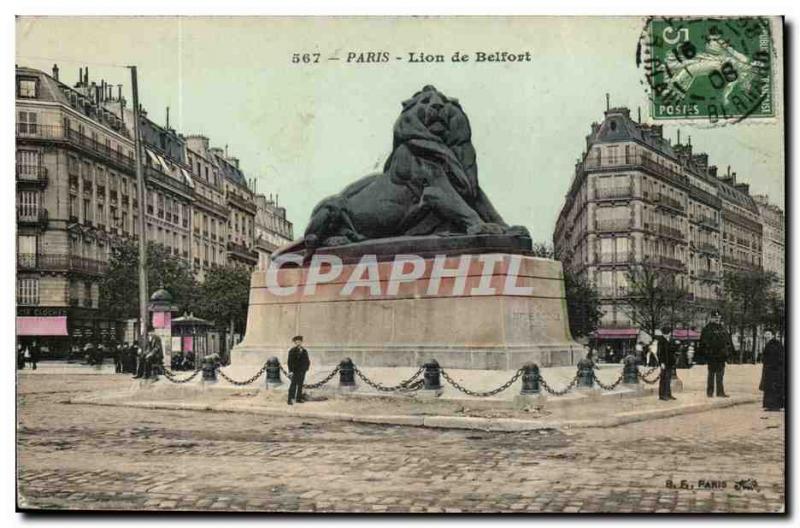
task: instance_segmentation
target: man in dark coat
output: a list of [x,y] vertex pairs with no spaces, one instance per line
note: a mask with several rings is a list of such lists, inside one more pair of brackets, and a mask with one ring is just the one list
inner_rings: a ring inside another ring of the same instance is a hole
[[670,341],[671,328],[665,327],[658,331],[656,331],[657,355],[659,359],[661,370],[659,382],[659,399],[665,401],[677,399],[671,394],[671,385],[672,373],[675,367],[675,353],[673,344]]
[[145,378],[157,378],[163,367],[163,349],[160,338],[153,332],[150,332],[148,337],[147,348],[145,358]]
[[304,403],[302,391],[305,375],[310,366],[310,361],[307,350],[302,346],[303,340],[303,336],[294,336],[293,341],[294,346],[289,350],[287,362],[288,369],[292,376],[290,384],[287,403],[291,406],[293,398],[298,403]]
[[40,351],[40,346],[37,341],[34,340],[30,347],[30,363],[32,371],[37,369],[37,363],[39,359]]
[[785,373],[784,368],[785,354],[783,345],[774,336],[772,330],[766,330],[765,335],[766,344],[763,351],[763,363],[761,383],[759,389],[764,392],[763,401],[763,408],[768,411],[778,411],[785,406]]
[[724,390],[723,381],[726,361],[733,348],[731,337],[721,324],[721,314],[716,310],[712,315],[712,319],[702,330],[699,344],[699,348],[708,363],[707,396],[712,398],[716,384],[716,397],[728,397]]

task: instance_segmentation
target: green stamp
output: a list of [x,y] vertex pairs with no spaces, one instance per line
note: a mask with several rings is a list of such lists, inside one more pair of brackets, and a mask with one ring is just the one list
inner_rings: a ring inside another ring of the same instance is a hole
[[762,17],[743,17],[739,18],[653,18],[648,21],[637,55],[637,60],[644,69],[652,103],[651,116],[656,120],[685,119],[705,119],[711,122],[737,122],[747,118],[762,118],[775,116],[772,67],[774,54],[769,20]]

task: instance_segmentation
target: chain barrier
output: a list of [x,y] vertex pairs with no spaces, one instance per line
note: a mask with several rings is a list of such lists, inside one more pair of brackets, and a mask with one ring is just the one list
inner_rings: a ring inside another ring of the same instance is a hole
[[173,383],[180,384],[187,383],[193,380],[202,370],[202,368],[198,368],[194,370],[194,372],[187,377],[182,379],[177,377],[174,372],[164,367],[163,369],[163,373],[166,378]]
[[423,384],[422,380],[415,381],[424,371],[424,367],[420,367],[412,376],[405,380],[394,386],[385,386],[378,382],[375,382],[371,380],[356,367],[354,365],[354,371],[359,378],[366,384],[375,389],[382,392],[405,391],[412,391],[419,390]]
[[451,378],[444,369],[440,369],[440,372],[443,378],[455,388],[460,391],[470,396],[483,397],[487,397],[495,395],[509,388],[523,373],[523,369],[518,369],[514,375],[504,384],[494,390],[479,392],[481,391],[473,391],[464,387]]
[[659,368],[660,367],[653,367],[643,374],[641,372],[637,372],[637,375],[644,383],[652,385],[659,381],[661,375],[660,371],[656,377],[651,380],[646,377]]
[[[328,382],[339,372],[340,368],[338,365],[330,374],[323,379],[319,381],[312,384],[303,384],[303,389],[314,389],[318,388],[322,386]],[[283,374],[290,380],[292,379],[292,374],[286,370],[282,364],[280,364],[280,369]]]
[[241,386],[248,385],[252,383],[261,376],[261,374],[265,372],[267,367],[265,363],[260,370],[256,374],[250,378],[244,381],[238,381],[231,378],[224,373],[221,368],[217,367],[217,371],[221,377],[230,383],[237,386]]
[[609,385],[605,385],[597,376],[593,371],[593,377],[595,382],[603,389],[609,391],[613,391],[622,381],[624,376],[621,374],[616,381]]
[[574,387],[580,377],[577,374],[564,389],[558,390],[551,388],[543,378],[539,375],[539,381],[543,388],[550,394],[554,396],[561,396],[566,394]]
[[316,389],[323,386],[327,383],[339,372],[340,368],[339,366],[336,366],[330,374],[321,380],[312,384],[303,384],[303,389]]

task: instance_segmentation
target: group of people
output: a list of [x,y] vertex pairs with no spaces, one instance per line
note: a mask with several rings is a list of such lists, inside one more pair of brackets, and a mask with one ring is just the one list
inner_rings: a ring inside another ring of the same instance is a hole
[[[709,322],[702,330],[698,344],[698,353],[704,357],[707,363],[706,397],[729,397],[724,388],[725,367],[734,350],[731,335],[722,324],[721,314],[714,311]],[[672,328],[664,327],[655,331],[655,337],[648,347],[646,358],[642,362],[652,366],[660,366],[661,371],[658,394],[660,400],[672,400],[671,381],[675,376],[676,368],[687,368],[693,362],[694,346],[681,346],[679,341],[671,340]],[[764,392],[763,408],[768,411],[778,411],[785,407],[785,360],[784,347],[771,330],[767,329],[764,333],[766,343],[763,352],[763,362],[761,382],[758,389]],[[639,343],[637,350],[641,349],[643,345]]]
[[17,345],[17,369],[23,369],[27,366],[33,370],[36,370],[40,354],[40,347],[37,341],[34,340],[27,344],[19,343]]

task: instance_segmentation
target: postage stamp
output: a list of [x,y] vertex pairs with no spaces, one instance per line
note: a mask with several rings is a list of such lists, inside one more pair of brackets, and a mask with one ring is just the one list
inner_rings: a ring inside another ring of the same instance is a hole
[[750,118],[767,118],[775,116],[775,101],[773,71],[774,60],[773,42],[769,20],[762,17],[741,17],[736,18],[655,18],[648,20],[645,30],[647,51],[642,62],[651,94],[651,116],[658,120],[692,119],[718,121],[739,121]]

